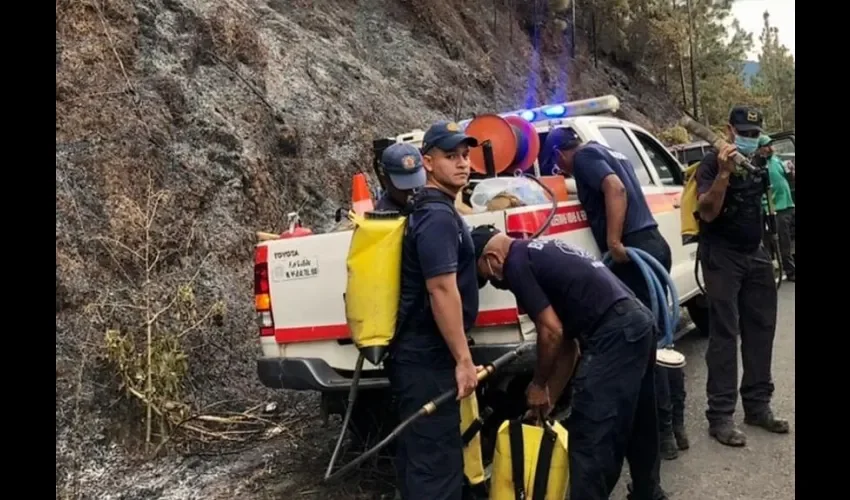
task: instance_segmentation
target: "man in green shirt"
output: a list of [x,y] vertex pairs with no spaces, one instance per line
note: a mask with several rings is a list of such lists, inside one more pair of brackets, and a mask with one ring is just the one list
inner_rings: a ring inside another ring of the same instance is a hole
[[[759,154],[767,159],[767,164],[776,212],[777,228],[779,239],[779,251],[785,273],[788,281],[795,281],[795,261],[792,254],[791,235],[791,226],[794,215],[795,206],[783,163],[775,154],[771,144],[772,140],[768,135],[762,135],[759,139]],[[765,197],[762,204],[767,208],[767,202]]]

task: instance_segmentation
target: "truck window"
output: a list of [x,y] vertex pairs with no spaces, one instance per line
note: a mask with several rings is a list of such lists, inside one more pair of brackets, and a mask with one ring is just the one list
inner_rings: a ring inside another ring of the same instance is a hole
[[623,128],[619,127],[599,127],[600,132],[610,147],[626,156],[632,164],[639,182],[643,186],[653,185],[648,169],[631,140],[626,134]]
[[681,167],[678,163],[661,144],[651,137],[644,133],[633,129],[632,132],[638,140],[646,152],[648,157],[658,173],[663,185],[683,185],[681,171]]
[[686,167],[696,162],[700,161],[705,154],[704,147],[696,147],[694,148],[687,149],[681,152],[682,158],[682,162]]

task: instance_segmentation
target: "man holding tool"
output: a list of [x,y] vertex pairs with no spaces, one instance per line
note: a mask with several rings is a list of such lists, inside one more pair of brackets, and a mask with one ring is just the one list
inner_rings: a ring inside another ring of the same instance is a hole
[[698,200],[700,232],[699,253],[709,305],[709,343],[706,355],[708,374],[707,387],[709,434],[721,443],[730,446],[746,446],[746,437],[733,422],[738,392],[737,338],[740,334],[743,371],[740,391],[747,424],[761,427],[773,433],[789,433],[789,423],[774,416],[770,404],[774,389],[771,368],[777,309],[777,295],[772,261],[762,242],[764,223],[761,202],[764,191],[762,173],[753,173],[735,166],[733,155],[736,150],[749,158],[756,152],[763,119],[760,111],[744,106],[732,108],[727,126],[728,143],[717,152],[711,151],[702,160],[697,170]]
[[378,169],[378,175],[381,179],[381,184],[385,186],[386,190],[376,204],[376,210],[401,211],[414,191],[424,186],[426,181],[426,175],[421,154],[417,148],[407,143],[396,143],[385,149],[382,155],[382,168]]
[[585,251],[559,240],[514,240],[492,226],[480,226],[472,230],[480,287],[489,280],[497,289],[511,290],[520,306],[535,323],[537,332],[537,367],[527,393],[528,407],[545,415],[551,410],[553,398],[549,389],[551,385],[565,386],[555,378],[571,376],[573,355],[574,339],[578,340],[582,354],[573,382],[572,412],[566,425],[569,431],[570,499],[607,500],[619,479],[624,459],[628,460],[634,487],[628,498],[636,500],[665,500],[658,473],[659,452],[654,380],[657,326],[652,314],[604,264]]
[[[592,233],[601,252],[609,251],[615,263],[612,270],[635,294],[644,305],[651,308],[650,289],[640,269],[636,264],[628,262],[626,247],[639,248],[655,258],[669,274],[672,264],[671,249],[661,233],[648,205],[631,162],[622,154],[594,141],[584,145],[571,129],[562,128],[551,131],[546,142],[557,162],[558,168],[575,179],[579,198],[590,222]],[[684,407],[686,395],[683,369],[657,366],[655,370],[656,396],[659,424],[661,456],[669,461],[678,457],[678,449],[687,449],[689,444],[684,425]]]
[[[790,187],[783,162],[775,155],[772,145],[772,139],[766,135],[760,135],[759,140],[759,154],[766,165],[772,190],[776,216],[779,245],[778,251],[787,280],[793,282],[795,281],[795,260],[792,254],[791,229],[795,207]],[[767,233],[764,239],[766,248],[770,242]],[[767,206],[766,194],[762,204],[766,210]]]
[[402,250],[402,282],[396,335],[390,347],[388,374],[401,420],[420,410],[425,403],[457,386],[458,399],[439,406],[434,413],[413,423],[402,432],[397,443],[398,455],[396,463],[402,500],[460,500],[463,492],[463,462],[459,401],[475,390],[477,383],[476,367],[472,361],[466,333],[473,325],[478,312],[478,289],[473,245],[468,228],[454,207],[454,200],[468,180],[470,172],[469,148],[477,146],[477,140],[462,133],[455,122],[438,122],[425,133],[422,149],[423,167],[426,174],[425,188],[414,195],[415,210],[409,215]]

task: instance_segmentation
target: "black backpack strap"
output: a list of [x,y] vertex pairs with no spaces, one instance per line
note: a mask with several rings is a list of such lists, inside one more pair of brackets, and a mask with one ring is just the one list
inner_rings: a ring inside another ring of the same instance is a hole
[[539,451],[535,474],[533,492],[533,500],[545,500],[550,473],[552,456],[557,435],[554,431],[548,424],[544,423],[543,430],[544,430]]
[[509,422],[509,436],[511,452],[512,472],[512,480],[514,488],[516,500],[525,500],[526,496],[524,481],[524,443],[522,431],[522,419],[517,419]]
[[[452,199],[451,201],[444,193],[433,190],[426,190],[414,194],[400,212],[401,216],[408,218],[404,232],[404,238],[408,237],[409,218],[414,212],[428,204],[435,203],[441,204],[449,208],[454,215],[459,225],[464,224],[463,220],[457,211]],[[403,311],[399,310],[397,314],[396,335],[404,323],[410,311]],[[429,300],[423,284],[423,288],[420,296],[415,303]],[[425,307],[421,303],[418,307]]]
[[432,192],[429,190],[427,191],[415,193],[404,207],[402,208],[401,213],[404,216],[408,216],[420,208],[430,203],[439,203],[451,208],[456,214],[456,208],[452,200],[449,200],[443,192]]
[[484,407],[480,413],[478,418],[471,423],[469,427],[463,432],[462,437],[463,445],[465,446],[469,444],[469,443],[482,428],[486,420],[492,415],[493,411],[491,407]]
[[467,429],[463,432],[462,437],[463,446],[467,446],[469,443],[481,429],[483,426],[484,421],[480,416],[473,421]]

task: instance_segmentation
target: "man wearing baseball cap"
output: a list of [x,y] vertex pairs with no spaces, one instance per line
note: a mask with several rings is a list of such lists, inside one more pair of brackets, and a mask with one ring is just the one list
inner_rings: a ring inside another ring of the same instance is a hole
[[[651,290],[638,265],[629,261],[625,247],[639,248],[655,258],[669,274],[672,266],[672,253],[669,245],[661,233],[648,204],[633,164],[625,155],[593,140],[583,144],[572,129],[563,128],[552,131],[546,141],[546,148],[550,150],[559,169],[574,178],[580,200],[589,220],[594,238],[601,252],[610,252],[614,262],[612,272],[629,287],[643,304],[651,307]],[[684,410],[686,395],[683,369],[657,366],[655,376],[661,455],[666,461],[677,458],[679,449],[686,449],[690,446],[684,423]]]
[[[446,390],[457,387],[458,399],[441,405],[434,413],[415,422],[398,437],[396,465],[402,500],[461,500],[463,493],[463,444],[460,429],[460,400],[473,392],[477,385],[477,369],[473,362],[467,338],[478,314],[478,289],[473,246],[468,227],[456,209],[454,201],[468,180],[470,172],[469,148],[477,145],[477,140],[464,134],[455,122],[437,122],[425,134],[421,151],[426,185],[413,195],[402,245],[401,289],[396,333],[385,365],[401,421]],[[399,180],[411,180],[402,176]]]
[[489,280],[495,288],[512,291],[520,308],[535,322],[537,334],[537,366],[527,392],[527,404],[533,410],[547,414],[572,373],[576,339],[582,352],[574,380],[572,411],[568,419],[570,498],[585,500],[608,500],[619,479],[624,459],[629,463],[633,487],[627,498],[637,500],[667,500],[660,485],[658,431],[654,378],[657,326],[652,313],[606,265],[584,250],[560,240],[515,240],[492,226],[478,226],[472,232],[480,287]]
[[[764,173],[751,173],[735,165],[733,155],[736,150],[751,159],[757,150],[763,119],[761,112],[748,106],[736,106],[731,111],[726,129],[728,144],[716,152],[711,151],[703,157],[696,171],[700,233],[698,250],[709,307],[709,343],[706,354],[708,377],[706,389],[708,402],[706,414],[710,435],[725,446],[746,446],[746,437],[733,421],[739,391],[742,400],[746,424],[763,428],[770,432],[783,434],[789,432],[789,423],[774,416],[770,404],[774,390],[771,365],[777,313],[777,295],[772,261],[762,242],[764,227],[762,204]],[[740,336],[743,377],[738,389],[738,338]]]
[[377,172],[386,190],[376,204],[376,210],[399,211],[407,204],[410,195],[416,190],[425,185],[426,177],[421,154],[415,146],[407,143],[396,143],[385,149],[382,155],[382,168]]

